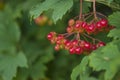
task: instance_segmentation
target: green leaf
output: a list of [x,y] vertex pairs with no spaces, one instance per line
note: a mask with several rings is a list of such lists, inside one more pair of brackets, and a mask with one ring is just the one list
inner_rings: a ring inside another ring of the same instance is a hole
[[64,14],[71,8],[73,4],[73,0],[45,0],[41,5],[41,3],[33,8],[30,12],[30,16],[34,18],[34,19],[38,17],[43,11],[48,11],[46,10],[52,9],[53,11],[54,12],[50,14],[52,14],[53,21],[55,22],[60,19],[61,19]]
[[113,2],[113,0],[107,0],[105,1],[109,3],[109,4]]
[[[17,49],[20,38],[20,30],[18,25],[15,20],[15,14],[12,9],[8,4],[3,11],[0,11],[0,45],[1,43],[0,48],[0,74],[3,79],[4,80],[12,80],[12,78],[16,76],[17,68],[20,67],[27,67],[27,61],[25,55],[21,52],[17,51],[19,50]],[[6,53],[8,54],[5,54]]]
[[6,8],[5,11],[1,12],[0,13],[0,45],[1,43],[0,48],[0,52],[4,53],[2,52],[16,53],[14,52],[16,48],[16,46],[18,43],[20,39],[20,32],[18,24],[17,24],[12,15],[13,15],[12,10],[10,8]]
[[115,0],[116,3],[120,4],[120,1],[119,0]]
[[28,63],[29,67],[26,69],[20,69],[20,71],[18,73],[16,78],[18,79],[16,80],[26,80],[30,75],[32,79],[35,80],[44,79],[46,76],[47,67],[46,64],[47,63],[52,60],[53,60],[54,56],[53,55],[53,51],[54,51],[52,47],[51,46],[44,49],[41,49],[41,48],[40,44],[39,44],[35,42],[30,42],[28,41],[23,43],[23,48],[25,52],[26,57],[27,55]]
[[108,35],[108,37],[114,37],[114,39],[118,39],[119,38],[120,40],[120,29],[114,29],[110,31]]
[[114,26],[118,28],[120,28],[120,12],[116,12],[114,13],[111,15],[110,15],[108,19],[109,19],[109,23]]
[[96,80],[96,78],[92,77],[90,77],[91,70],[90,67],[88,67],[89,58],[87,56],[83,58],[80,64],[73,69],[71,76],[71,80],[77,80],[77,79],[80,75],[80,80]]
[[80,71],[83,72],[85,71],[85,67],[88,63],[88,57],[84,57],[86,58],[83,58],[82,62],[77,66],[73,69],[71,76],[71,80],[76,80],[79,75],[80,75]]
[[87,2],[83,2],[83,13],[86,13],[90,11],[89,8],[91,7],[91,3]]
[[105,70],[105,74],[104,77],[105,75],[105,80],[112,80],[113,76],[114,77],[118,70],[118,66],[120,66],[119,57],[120,55],[118,47],[112,43],[109,43],[109,44],[102,48],[94,52],[89,56],[90,62],[89,63],[90,67],[91,67],[96,71],[97,71]]
[[25,55],[21,52],[18,53],[18,54],[14,56],[8,55],[0,54],[0,75],[2,75],[3,79],[4,80],[12,80],[12,78],[16,76],[17,68],[20,67],[27,67],[27,61]]
[[120,51],[120,46],[119,42],[120,44],[120,39],[115,39],[117,40],[113,40],[113,44],[117,45],[118,49],[119,47],[119,53]]

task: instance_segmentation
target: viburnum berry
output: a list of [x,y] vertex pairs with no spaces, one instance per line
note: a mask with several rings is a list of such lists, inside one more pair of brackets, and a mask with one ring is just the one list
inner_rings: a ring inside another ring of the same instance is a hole
[[80,20],[76,20],[75,23],[77,24],[81,24],[83,22]]
[[101,19],[100,22],[100,23],[102,26],[103,27],[107,27],[108,23],[109,22],[105,19]]
[[68,22],[69,27],[70,26],[73,26],[75,24],[75,20],[74,19],[70,19]]
[[96,27],[99,31],[102,27],[102,26],[100,22],[98,22],[96,23]]
[[82,47],[79,46],[75,48],[76,55],[77,54],[82,54],[83,52],[83,51]]
[[85,27],[89,27],[88,26],[87,22],[82,22],[81,25],[82,28],[85,29],[87,28]]
[[51,33],[50,32],[47,36],[48,40],[51,40],[53,38],[53,34]]
[[61,44],[62,43],[61,40],[56,40],[56,44]]
[[78,40],[74,40],[72,41],[71,42],[72,45],[77,45],[78,44]]
[[72,45],[71,46],[71,41],[67,40],[64,41],[65,49],[69,49]]
[[60,45],[57,44],[55,47],[55,50],[58,51],[60,50]]
[[96,24],[91,24],[87,26],[86,29],[87,33],[89,34],[94,32],[96,28],[95,25]]
[[94,43],[91,47],[92,50],[96,50],[97,48],[97,47]]
[[56,33],[55,32],[51,32],[47,35],[47,39],[51,41],[51,43],[55,43],[56,41]]
[[81,25],[80,23],[76,23],[75,26],[75,30],[80,30],[78,29],[82,26]]
[[74,54],[75,52],[75,48],[73,47],[72,46],[69,50],[70,54]]
[[101,47],[107,45],[103,42],[99,42],[97,45],[97,47]]
[[58,35],[57,38],[57,40],[61,40],[65,38],[61,35]]
[[73,27],[68,27],[67,26],[66,31],[69,33],[73,32]]
[[53,24],[53,21],[50,19],[45,15],[40,15],[40,16],[34,19],[34,21],[37,25],[42,26],[46,25],[46,24],[50,26]]
[[84,44],[84,48],[83,46],[84,50],[88,50],[86,51],[91,50],[91,44],[89,42],[85,42]]

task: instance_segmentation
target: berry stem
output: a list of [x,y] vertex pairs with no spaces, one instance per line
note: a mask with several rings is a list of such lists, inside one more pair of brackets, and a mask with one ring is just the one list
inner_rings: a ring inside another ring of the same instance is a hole
[[73,34],[75,33],[73,32],[74,33],[69,33],[69,34],[64,37],[67,38]]
[[96,12],[97,14],[107,19],[107,16],[103,15],[102,13]]
[[103,42],[101,40],[97,39],[94,38],[84,33],[83,35],[93,40],[94,41],[95,40],[99,42]]
[[92,16],[94,15],[92,14],[88,15],[84,20],[86,21],[87,20]]
[[[89,12],[91,13],[82,14],[82,18],[84,19],[84,17],[91,15],[93,15],[93,12]],[[80,17],[79,14],[78,16],[76,16],[72,19],[76,19]]]
[[83,35],[81,36],[88,42],[87,38]]
[[90,12],[83,15],[84,16],[88,16],[93,14],[93,12]]
[[93,44],[95,44],[95,38],[93,41]]
[[72,19],[76,19],[80,17],[79,16],[76,16]]
[[80,34],[78,32],[76,38],[78,40],[80,40]]
[[82,2],[83,4],[82,0],[80,0],[80,11],[79,20],[83,19],[82,18]]
[[66,33],[62,34],[58,34],[61,35],[65,36],[69,34],[70,33]]
[[93,0],[93,8],[94,18],[97,19],[96,10],[96,0]]

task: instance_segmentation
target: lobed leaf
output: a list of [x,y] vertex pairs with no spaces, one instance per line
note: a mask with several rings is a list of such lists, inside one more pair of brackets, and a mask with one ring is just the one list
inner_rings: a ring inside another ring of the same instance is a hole
[[12,53],[10,54],[15,53],[16,47],[16,46],[18,43],[20,39],[20,30],[18,25],[14,19],[13,15],[12,17],[13,14],[11,8],[6,8],[5,11],[1,12],[0,13],[0,45],[1,43],[0,48],[0,52],[4,53],[5,52]]
[[120,66],[119,57],[120,55],[118,47],[112,43],[111,43],[107,45],[99,50],[98,50],[94,52],[89,56],[90,62],[89,63],[90,67],[91,67],[96,71],[97,71],[105,70],[105,74],[104,77],[105,75],[105,80],[112,80],[113,76],[114,77],[118,70],[118,66]]
[[87,79],[92,80],[98,80],[96,78],[92,77],[90,77],[90,75],[91,71],[89,65],[88,67],[89,58],[87,56],[83,58],[80,64],[73,69],[71,76],[71,80],[78,80],[79,77],[80,79],[81,80],[89,80]]
[[114,39],[118,39],[119,38],[120,40],[120,29],[115,29],[111,30],[107,36],[110,37],[114,37]]
[[27,67],[27,60],[24,54],[22,53],[24,52],[19,52],[18,54],[14,56],[8,55],[0,54],[0,75],[2,75],[3,79],[4,80],[12,80],[12,78],[16,76],[17,68],[20,67]]
[[55,22],[60,19],[61,19],[64,14],[71,8],[73,4],[73,0],[45,0],[44,2],[39,4],[32,9],[31,8],[30,15],[31,17],[35,19],[36,18],[41,14],[44,12],[42,11],[46,11],[50,9],[54,11],[50,14],[52,14],[52,18],[54,22]]
[[115,12],[111,15],[110,15],[108,19],[109,19],[109,23],[117,28],[120,28],[120,12]]

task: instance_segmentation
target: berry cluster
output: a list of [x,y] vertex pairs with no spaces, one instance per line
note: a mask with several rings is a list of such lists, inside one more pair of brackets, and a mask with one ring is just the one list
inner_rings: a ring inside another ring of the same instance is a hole
[[73,19],[69,20],[67,30],[68,33],[76,32],[81,33],[85,33],[85,32],[90,35],[91,34],[96,34],[102,31],[108,31],[114,27],[108,25],[108,21],[106,19],[102,19],[98,21],[93,21],[95,22],[88,23],[84,21],[78,21],[80,20],[74,21],[76,20]]
[[[71,55],[72,54],[76,54],[89,53],[94,50],[95,50],[100,47],[105,46],[105,43],[98,39],[92,37],[91,34],[95,34],[103,31],[108,31],[112,29],[113,27],[108,25],[108,21],[105,19],[96,20],[89,23],[85,22],[86,21],[77,20],[75,21],[74,19],[70,19],[68,22],[68,27],[66,29],[67,33],[63,34],[58,34],[55,32],[50,32],[47,36],[48,40],[52,41],[51,42],[51,43],[55,43],[56,44],[55,46],[55,50],[57,51],[61,49],[65,49],[69,51]],[[90,43],[87,39],[86,41],[87,38],[92,39],[92,43],[90,40]],[[73,36],[74,38],[72,39],[68,37]],[[82,37],[85,39],[80,38]]]

